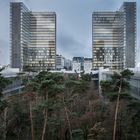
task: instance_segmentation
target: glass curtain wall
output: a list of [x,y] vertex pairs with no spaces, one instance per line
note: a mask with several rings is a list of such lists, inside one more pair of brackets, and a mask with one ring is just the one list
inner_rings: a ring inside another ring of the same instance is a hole
[[123,30],[123,25],[119,23],[121,16],[122,15],[118,12],[94,12],[93,15],[93,31],[92,29],[93,36],[92,34],[93,42],[92,41],[93,49],[93,69],[99,69],[97,68],[102,67],[106,68],[110,67],[113,69],[122,69],[123,65],[123,56],[122,52],[123,48],[123,36],[122,38]]

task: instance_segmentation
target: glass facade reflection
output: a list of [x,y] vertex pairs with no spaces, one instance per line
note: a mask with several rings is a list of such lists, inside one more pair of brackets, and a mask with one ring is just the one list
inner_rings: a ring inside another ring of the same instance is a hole
[[[134,67],[135,65],[135,49],[136,43],[135,45],[136,37],[135,31],[136,29],[136,20],[135,22],[136,14],[136,3],[124,2],[122,6],[119,11],[113,12],[93,12],[92,19],[92,39],[93,53],[92,51],[93,57],[93,61],[92,68],[95,69],[99,69],[97,68],[102,67],[106,68],[109,67],[113,69],[122,69],[128,67]],[[130,7],[134,10],[130,12]],[[129,8],[125,8],[128,6]],[[128,18],[131,17],[131,19]]]
[[56,14],[53,12],[31,12],[30,15],[30,45],[24,51],[25,56],[24,59],[24,65],[30,66],[37,70],[37,71],[51,69],[55,69],[55,65],[56,47]]
[[[55,12],[32,12],[25,8],[24,4],[20,2],[21,3],[13,2],[15,3],[11,3],[11,19],[12,17],[11,24],[11,29],[12,27],[11,36],[11,44],[12,42],[11,49],[12,47],[11,56],[11,61],[12,67],[16,67],[24,70],[25,67],[28,66],[32,68],[32,69],[36,71],[40,71],[50,69],[55,69],[56,65],[56,57],[55,59],[56,53],[56,16]],[[16,4],[20,12],[18,19],[16,19],[14,15],[16,15],[17,11],[15,10],[15,6]],[[13,30],[14,24],[14,23],[18,25],[19,30],[17,32],[15,27]],[[15,61],[13,53],[15,53],[19,56],[15,58],[19,61]],[[19,43],[17,44],[13,44],[14,41],[15,43],[15,39]],[[15,63],[18,65],[13,65]],[[24,10],[22,9],[26,9],[26,11]],[[15,49],[12,48],[17,48]]]

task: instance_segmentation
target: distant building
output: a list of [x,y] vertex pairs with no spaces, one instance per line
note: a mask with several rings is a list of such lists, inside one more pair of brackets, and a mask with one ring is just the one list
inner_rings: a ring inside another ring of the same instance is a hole
[[12,2],[10,5],[10,10],[11,28],[10,26],[11,32],[11,67],[14,68],[20,68],[20,70],[24,70],[26,66],[28,66],[32,68],[32,69],[36,71],[40,71],[44,70],[51,69],[51,70],[56,68],[56,20],[56,16],[55,12],[32,12],[21,2]]
[[72,71],[80,72],[83,71],[86,73],[90,73],[92,69],[92,58],[77,57],[73,57],[72,66]]
[[138,62],[137,67],[140,67],[140,63],[139,64]]
[[59,70],[64,69],[64,64],[65,58],[61,55],[56,55],[56,69]]
[[99,69],[99,67],[109,68],[115,69],[134,68],[135,66],[135,62],[136,58],[135,54],[136,46],[136,2],[124,2],[119,11],[111,12],[93,12],[92,19],[92,34],[93,62],[93,69]]
[[64,63],[64,68],[67,70],[72,70],[72,61],[70,59],[66,59],[66,57]]
[[80,71],[83,71],[84,69],[84,57],[73,57],[72,66],[72,70],[74,71],[78,71],[76,72]]
[[84,58],[84,72],[86,73],[90,73],[92,69],[92,58]]
[[63,69],[70,70],[71,70],[71,66],[72,68],[71,64],[71,60],[67,59],[61,55],[58,55],[57,53],[56,58],[56,69],[59,70]]
[[4,67],[2,66],[4,65],[0,65],[0,68]]

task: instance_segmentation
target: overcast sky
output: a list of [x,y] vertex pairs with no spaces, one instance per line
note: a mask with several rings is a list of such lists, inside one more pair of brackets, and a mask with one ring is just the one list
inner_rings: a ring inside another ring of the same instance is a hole
[[[10,62],[10,36],[9,38],[10,31],[9,26],[10,28],[10,21],[9,23],[10,17],[10,11],[9,5],[11,1],[19,1],[24,2],[24,3],[30,10],[35,11],[52,11],[56,12],[57,16],[57,53],[62,55],[68,58],[72,58],[74,56],[78,56],[91,57],[92,55],[92,43],[91,45],[92,39],[92,12],[95,11],[115,11],[120,8],[120,7],[124,1],[124,0],[4,0],[0,0],[0,64],[9,64]],[[136,0],[137,4],[137,62],[140,62],[140,41],[138,40],[140,37],[140,23],[140,14],[139,16],[140,10],[140,0]],[[131,1],[129,0],[125,0],[126,1]]]

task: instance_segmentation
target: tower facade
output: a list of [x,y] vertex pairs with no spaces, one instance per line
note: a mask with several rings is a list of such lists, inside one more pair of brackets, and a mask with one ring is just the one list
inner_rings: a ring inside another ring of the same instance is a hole
[[26,67],[30,67],[32,69],[36,71],[39,71],[51,69],[51,70],[55,69],[56,65],[56,16],[55,12],[33,12],[29,11],[23,3],[19,2],[14,2],[13,4],[12,2],[10,6],[11,10],[11,66],[14,68],[19,68],[22,70],[26,69]]
[[124,35],[123,33],[124,39],[124,68],[134,68],[136,64],[136,2],[124,2],[120,9],[120,12],[124,13],[124,17],[122,21],[123,21],[124,29]]
[[11,67],[14,68],[22,68],[23,66],[23,50],[24,48],[29,46],[29,36],[30,38],[29,29],[30,23],[29,23],[30,18],[29,11],[23,3],[10,3],[10,27],[11,33],[10,31],[11,43]]
[[93,62],[92,67],[93,69],[97,69],[100,67],[116,69],[131,68],[135,67],[135,58],[136,38],[136,3],[134,2],[124,2],[119,11],[113,12],[93,12],[92,19],[92,46],[93,50],[92,55],[93,53]]

